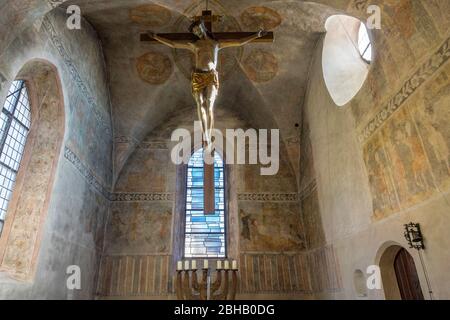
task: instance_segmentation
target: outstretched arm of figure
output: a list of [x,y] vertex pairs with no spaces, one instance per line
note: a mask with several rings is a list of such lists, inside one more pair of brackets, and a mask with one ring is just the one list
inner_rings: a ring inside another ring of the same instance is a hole
[[148,32],[149,37],[150,37],[164,45],[168,46],[175,49],[184,49],[191,50],[191,48],[189,44],[184,42],[180,42],[174,41],[171,40],[158,35],[158,34],[152,32]]
[[219,41],[220,49],[232,47],[238,47],[243,46],[259,38],[263,37],[269,33],[265,32],[267,31],[261,30],[259,31],[253,35],[237,40],[223,40]]

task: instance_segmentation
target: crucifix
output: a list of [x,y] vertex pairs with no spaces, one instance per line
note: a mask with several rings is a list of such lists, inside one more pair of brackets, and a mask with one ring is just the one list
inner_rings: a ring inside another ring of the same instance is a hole
[[[201,122],[204,139],[204,145],[206,150],[211,150],[212,146],[212,134],[214,127],[214,105],[218,94],[219,86],[219,78],[217,70],[219,51],[226,48],[237,47],[256,42],[263,43],[272,43],[274,39],[273,32],[268,32],[261,30],[254,32],[234,32],[214,33],[212,27],[214,22],[220,21],[222,17],[213,15],[211,10],[204,10],[201,15],[194,17],[188,33],[177,33],[157,34],[151,31],[141,35],[141,41],[155,41],[175,49],[185,49],[191,51],[195,57],[195,67],[192,73],[191,83],[193,96],[197,106],[198,116]],[[205,214],[214,213],[214,170],[205,163],[204,178],[204,204]]]

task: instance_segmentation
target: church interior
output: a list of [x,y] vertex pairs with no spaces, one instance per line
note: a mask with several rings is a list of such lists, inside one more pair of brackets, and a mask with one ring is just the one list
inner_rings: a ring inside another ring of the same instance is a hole
[[[0,198],[0,299],[99,300],[170,300],[181,299],[284,300],[450,300],[450,61],[450,1],[446,0],[68,0],[4,0],[0,2]],[[188,38],[193,17],[200,17],[207,11],[212,12],[206,26],[217,40],[262,32],[260,39],[219,51],[216,78],[209,80],[219,89],[214,109],[215,128],[224,131],[228,129],[279,129],[279,168],[275,175],[261,175],[261,163],[228,164],[223,153],[216,152],[210,174],[212,185],[206,186],[207,168],[200,145],[193,145],[188,164],[173,163],[173,132],[181,127],[193,134],[198,115],[190,83],[196,61],[191,51],[168,47],[146,38],[150,32]],[[213,213],[206,214],[207,188],[213,203]],[[204,275],[211,276],[212,286],[203,288]]]

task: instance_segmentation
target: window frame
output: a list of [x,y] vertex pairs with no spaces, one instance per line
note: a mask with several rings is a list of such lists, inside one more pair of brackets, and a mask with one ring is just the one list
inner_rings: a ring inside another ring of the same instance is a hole
[[[368,64],[371,64],[373,60],[373,47],[372,40],[369,33],[366,25],[361,21],[360,24],[358,31],[357,41],[358,49],[359,54],[362,60]],[[362,38],[361,35],[361,30],[363,30],[368,40],[367,46],[365,46],[364,50],[362,50],[361,45]],[[364,57],[370,48],[371,52],[371,56],[369,60]]]
[[[190,166],[189,163],[193,155],[204,148],[198,148],[192,152],[188,162],[185,166],[184,177],[184,189],[182,223],[182,236],[183,234],[182,241],[181,255],[183,259],[200,260],[208,260],[227,259],[228,255],[228,216],[227,193],[227,173],[226,166],[223,155],[215,149],[215,152],[222,159],[222,164],[223,176],[223,195],[224,207],[223,211],[224,221],[224,232],[210,232],[204,233],[186,232],[187,203],[187,195],[189,189],[196,189],[188,186],[188,176],[189,168],[199,168]],[[218,256],[212,257],[204,256],[186,257],[186,234],[224,234],[224,256]]]
[[[3,130],[3,136],[0,137],[0,158],[5,148],[9,136],[15,140],[10,133],[10,131],[14,121],[23,129],[25,130],[24,142],[22,151],[19,153],[17,149],[12,149],[19,154],[18,158],[14,159],[17,163],[17,169],[15,169],[0,159],[0,166],[1,167],[14,173],[14,180],[12,182],[11,189],[9,190],[9,199],[2,199],[7,202],[3,219],[0,215],[0,238],[2,235],[6,224],[7,214],[8,213],[13,195],[16,188],[20,170],[22,166],[25,157],[30,135],[33,120],[32,103],[29,89],[26,81],[21,79],[15,79],[8,90],[8,93],[2,107],[0,114],[6,116],[5,126]],[[17,116],[16,112],[24,92],[25,92],[28,103],[27,108],[29,111],[29,119],[28,117],[29,126],[22,122]],[[17,97],[13,103],[11,111],[7,110],[6,106],[8,98],[17,94]],[[21,83],[11,93],[10,91],[16,81]],[[2,184],[2,189],[9,189]]]

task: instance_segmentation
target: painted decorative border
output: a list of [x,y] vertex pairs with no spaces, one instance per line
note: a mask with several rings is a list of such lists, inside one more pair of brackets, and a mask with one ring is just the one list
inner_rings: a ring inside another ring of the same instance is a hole
[[117,202],[153,202],[157,201],[170,202],[174,200],[174,193],[114,193],[110,192],[107,188],[100,183],[95,176],[91,171],[79,158],[71,149],[66,146],[64,152],[64,157],[78,170],[85,180],[88,185],[92,187],[95,191],[99,192],[104,198],[110,201]]
[[114,139],[114,143],[119,144],[123,143],[124,144],[135,144],[139,143],[138,140],[131,137],[123,136],[116,136]]
[[139,149],[158,150],[165,150],[169,149],[167,142],[161,141],[144,141],[140,143],[137,148]]
[[406,81],[401,89],[387,104],[363,129],[359,137],[360,142],[363,143],[369,139],[377,130],[379,128],[383,126],[384,124],[416,90],[422,86],[435,72],[449,60],[450,56],[450,39],[449,37],[432,57],[419,68],[410,79]]
[[355,0],[353,4],[352,5],[356,10],[361,11],[365,11],[369,4],[369,0]]
[[99,111],[95,100],[88,90],[87,86],[82,79],[73,61],[65,48],[49,18],[45,17],[43,20],[42,24],[44,28],[49,36],[53,44],[56,48],[61,56],[71,76],[73,81],[75,82],[81,93],[86,99],[97,121],[104,131],[111,137],[112,135],[111,123],[105,119]]
[[304,199],[317,189],[317,183],[315,179],[314,178],[308,185],[304,187],[302,191],[299,192],[299,199],[300,201]]
[[294,193],[240,193],[242,194],[238,194],[238,201],[248,201],[281,202],[297,202],[298,200],[298,194]]
[[115,193],[111,195],[111,201],[120,202],[144,202],[165,201],[173,201],[174,197],[172,193]]
[[86,182],[98,192],[106,199],[109,200],[111,199],[111,193],[97,180],[95,176],[82,162],[78,157],[72,150],[67,147],[65,147],[64,153],[64,157],[77,169],[84,178]]

